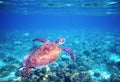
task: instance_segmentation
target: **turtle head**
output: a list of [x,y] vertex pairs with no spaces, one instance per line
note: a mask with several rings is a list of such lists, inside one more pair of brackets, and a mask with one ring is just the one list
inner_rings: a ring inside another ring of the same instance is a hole
[[64,44],[65,40],[65,38],[60,38],[55,42],[59,45],[60,45]]

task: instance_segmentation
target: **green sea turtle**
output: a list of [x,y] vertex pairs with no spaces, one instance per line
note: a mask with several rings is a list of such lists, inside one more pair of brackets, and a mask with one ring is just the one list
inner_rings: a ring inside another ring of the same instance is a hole
[[66,52],[71,56],[72,60],[74,60],[75,62],[76,58],[72,50],[68,48],[64,47],[65,48],[59,48],[59,46],[63,44],[65,42],[65,38],[60,38],[56,41],[55,42],[51,42],[48,40],[44,38],[36,38],[32,41],[39,41],[45,43],[43,44],[35,49],[35,50],[32,51],[24,57],[22,64],[23,64],[22,67],[22,77],[25,77],[29,75],[31,71],[37,67],[42,67],[48,65],[52,63],[59,58],[61,51],[65,51]]

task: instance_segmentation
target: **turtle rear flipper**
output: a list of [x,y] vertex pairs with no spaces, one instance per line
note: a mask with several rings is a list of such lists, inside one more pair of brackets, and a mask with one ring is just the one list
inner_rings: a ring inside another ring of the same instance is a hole
[[62,50],[66,52],[70,55],[72,60],[75,61],[76,59],[76,57],[72,50],[68,48],[62,48]]
[[31,67],[27,68],[29,67],[24,67],[22,70],[22,77],[27,77],[29,75],[32,70],[33,72],[33,68]]
[[33,41],[37,41],[44,42],[49,41],[47,39],[43,38],[37,38],[33,39]]

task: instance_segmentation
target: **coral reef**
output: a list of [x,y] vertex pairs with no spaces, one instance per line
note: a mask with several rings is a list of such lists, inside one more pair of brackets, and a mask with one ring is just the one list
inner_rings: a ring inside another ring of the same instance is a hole
[[[119,36],[115,36],[111,34],[107,33],[103,34],[99,33],[81,33],[77,32],[73,33],[66,32],[60,33],[53,33],[45,32],[47,33],[42,32],[38,33],[20,32],[14,32],[16,33],[11,33],[4,35],[0,38],[0,65],[0,82],[120,82],[120,38]],[[76,60],[74,63],[70,58],[70,57],[63,52],[62,52],[60,57],[57,61],[52,64],[47,66],[48,67],[42,67],[35,70],[27,77],[22,78],[21,75],[21,65],[23,57],[30,51],[40,45],[42,44],[40,43],[34,43],[33,44],[32,39],[36,37],[44,37],[49,39],[52,41],[60,37],[64,37],[67,39],[66,44],[64,44],[60,47],[65,46],[72,48],[76,55]]]

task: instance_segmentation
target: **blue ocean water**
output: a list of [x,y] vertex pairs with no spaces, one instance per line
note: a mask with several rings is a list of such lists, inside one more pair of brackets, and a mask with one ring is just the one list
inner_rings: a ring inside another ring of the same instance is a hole
[[[120,22],[119,24],[120,18],[120,0],[100,0],[102,1],[96,0],[62,0],[64,1],[58,0],[35,0],[37,1],[31,0],[26,0],[22,1],[18,0],[0,0],[0,81],[3,82],[120,82]],[[44,67],[40,67],[31,72],[29,76],[25,77],[21,77],[21,70],[23,58],[31,51],[45,43],[39,42],[33,42],[32,39],[40,37],[45,38],[53,42],[62,37],[66,39],[65,43],[58,48],[68,47],[73,51],[76,57],[76,61],[72,61],[69,54],[64,52],[65,51],[61,52],[60,57],[56,61],[51,64]]]

